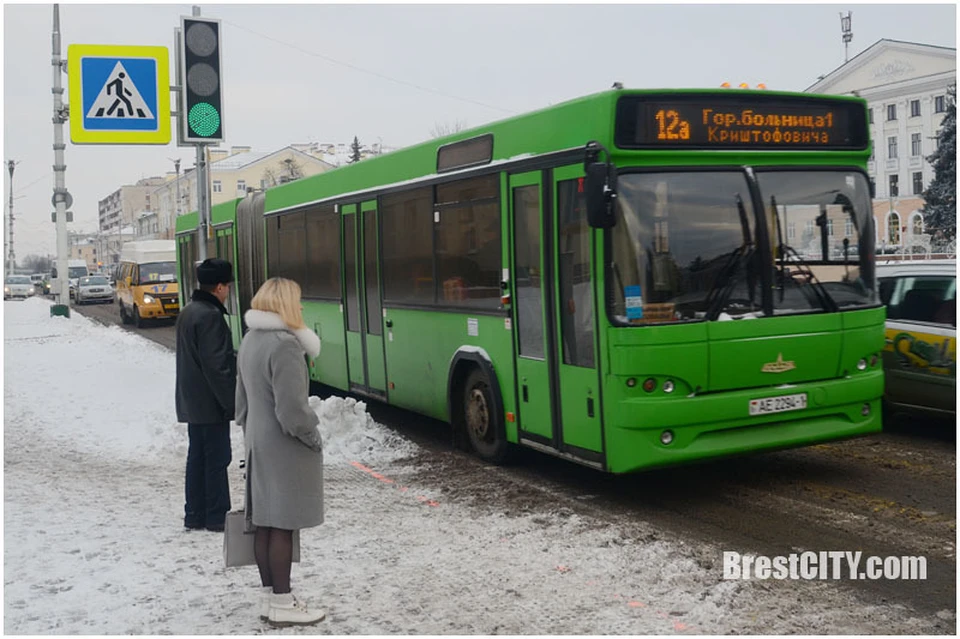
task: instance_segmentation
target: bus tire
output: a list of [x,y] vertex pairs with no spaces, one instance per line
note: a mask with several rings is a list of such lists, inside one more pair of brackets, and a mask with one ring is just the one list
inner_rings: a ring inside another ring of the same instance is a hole
[[139,329],[143,327],[143,321],[141,317],[137,306],[134,304],[133,315],[133,322],[135,327]]
[[122,324],[126,325],[130,323],[130,318],[126,311],[126,308],[122,301],[119,301],[120,312],[120,316]]
[[511,450],[510,444],[506,439],[500,411],[495,401],[490,382],[486,374],[478,368],[473,368],[466,378],[463,387],[462,420],[470,445],[480,458],[491,463],[500,464],[507,461]]

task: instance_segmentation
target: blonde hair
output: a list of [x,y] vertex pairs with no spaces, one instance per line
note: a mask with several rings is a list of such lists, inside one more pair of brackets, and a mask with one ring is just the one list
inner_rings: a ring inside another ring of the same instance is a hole
[[257,310],[276,313],[292,330],[305,327],[300,303],[301,297],[301,288],[294,280],[278,277],[274,277],[267,280],[259,289],[251,301],[251,308]]

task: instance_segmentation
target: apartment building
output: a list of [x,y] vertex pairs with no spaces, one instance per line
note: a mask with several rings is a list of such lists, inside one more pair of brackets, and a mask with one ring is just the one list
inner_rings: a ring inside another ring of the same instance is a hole
[[[211,149],[209,155],[211,204],[215,205],[244,196],[249,189],[267,189],[286,182],[317,174],[335,168],[333,164],[291,146],[272,152],[256,152],[245,146],[235,146],[228,149]],[[152,208],[141,212],[134,220],[145,239],[173,239],[176,216],[198,209],[195,169],[191,167],[178,176],[170,171],[165,178],[151,193]]]

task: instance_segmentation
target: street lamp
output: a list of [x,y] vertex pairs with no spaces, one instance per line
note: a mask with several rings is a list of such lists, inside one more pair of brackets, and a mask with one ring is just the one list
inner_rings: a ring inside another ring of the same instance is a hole
[[845,63],[849,60],[848,49],[849,44],[852,40],[853,35],[852,32],[852,12],[848,11],[845,17],[841,12],[840,14],[842,33],[842,40],[845,46]]

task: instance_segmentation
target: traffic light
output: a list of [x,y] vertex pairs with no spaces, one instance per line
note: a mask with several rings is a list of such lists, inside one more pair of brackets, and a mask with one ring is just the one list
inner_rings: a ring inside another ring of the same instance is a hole
[[181,16],[180,43],[181,85],[180,119],[183,142],[218,142],[224,140],[222,103],[223,97],[221,78],[221,57],[220,20],[207,18]]

